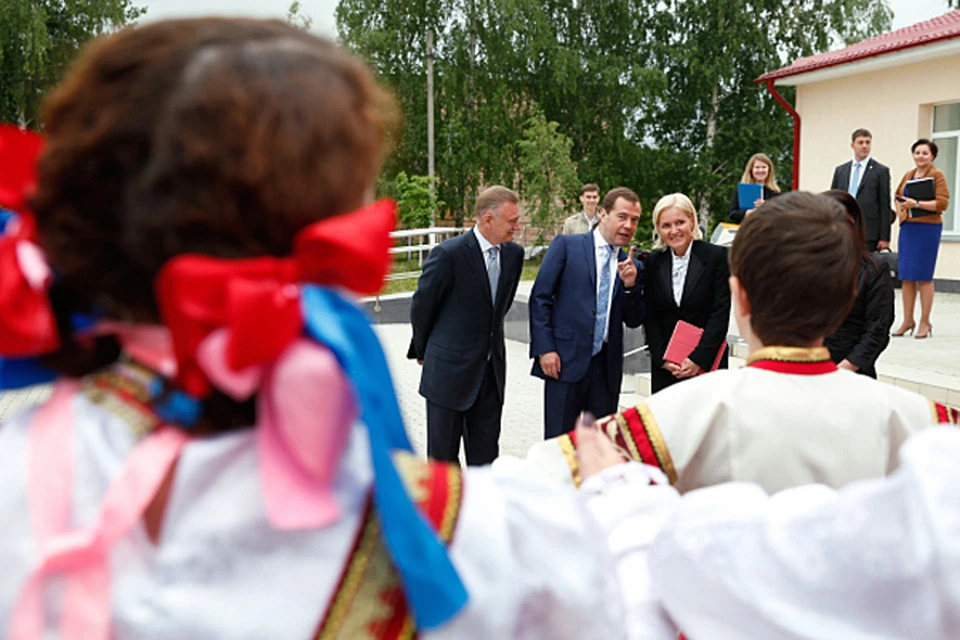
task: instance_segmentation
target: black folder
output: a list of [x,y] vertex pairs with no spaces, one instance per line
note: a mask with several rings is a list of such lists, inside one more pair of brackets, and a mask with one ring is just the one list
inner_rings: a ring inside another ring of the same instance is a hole
[[[904,187],[904,195],[909,198],[919,201],[927,201],[936,199],[935,181],[934,178],[926,178],[916,179],[907,181]],[[918,208],[914,208],[910,210],[909,218],[913,218],[931,215],[936,215],[937,211],[930,211]]]

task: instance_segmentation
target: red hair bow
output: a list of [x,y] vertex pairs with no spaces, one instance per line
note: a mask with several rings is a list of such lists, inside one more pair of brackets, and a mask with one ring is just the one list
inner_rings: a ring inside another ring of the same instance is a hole
[[12,210],[24,216],[33,218],[27,206],[27,201],[35,188],[37,180],[36,173],[36,165],[43,148],[43,139],[35,133],[19,129],[11,125],[0,125],[0,207]]
[[0,240],[0,356],[13,357],[35,356],[54,351],[59,348],[59,339],[54,315],[50,307],[47,291],[52,277],[41,250],[34,243],[34,217],[26,204],[36,185],[36,164],[43,147],[43,139],[36,134],[8,125],[0,125],[0,207],[14,211],[20,217]]
[[196,397],[205,397],[212,387],[197,363],[196,350],[209,334],[220,328],[228,328],[229,338],[226,350],[228,366],[237,371],[274,360],[302,333],[304,325],[298,283],[310,283],[343,287],[359,294],[372,294],[379,291],[390,265],[391,231],[396,227],[395,202],[382,200],[355,212],[323,220],[302,229],[295,239],[293,255],[287,258],[268,257],[238,260],[226,260],[197,255],[183,255],[169,260],[157,278],[157,297],[163,321],[171,333],[178,366],[178,381],[182,388]]

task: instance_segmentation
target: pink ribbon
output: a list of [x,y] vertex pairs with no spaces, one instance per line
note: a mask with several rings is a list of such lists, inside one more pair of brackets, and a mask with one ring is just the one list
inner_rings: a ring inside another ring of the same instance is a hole
[[[60,634],[64,640],[107,640],[110,636],[110,591],[109,550],[139,521],[189,439],[183,431],[164,425],[137,445],[114,482],[108,487],[95,526],[85,530],[69,529],[73,495],[75,420],[73,405],[78,383],[62,380],[30,426],[28,496],[32,528],[40,559],[23,589],[9,626],[10,636],[17,640],[39,640],[44,634],[43,586],[47,577],[61,573],[67,577]],[[351,388],[331,351],[316,343],[298,338],[274,363],[234,371],[227,363],[228,330],[222,329],[209,335],[198,350],[197,361],[214,385],[238,400],[259,392],[256,439],[265,505],[271,524],[280,529],[319,528],[337,520],[341,515],[332,487],[356,412]],[[90,335],[117,334],[125,349],[149,365],[172,377],[169,334],[161,327],[148,327],[106,322],[90,331]]]
[[334,496],[332,487],[356,412],[352,389],[334,356],[328,349],[312,341],[298,339],[269,365],[256,365],[237,371],[228,364],[229,330],[220,328],[208,336],[197,350],[197,362],[213,385],[237,400],[246,399],[259,390],[257,405],[257,442],[261,480],[267,513],[271,524],[278,529],[299,529],[323,527],[339,519],[341,513]]
[[39,563],[27,580],[10,623],[10,636],[17,640],[39,640],[44,634],[43,588],[45,579],[53,574],[65,574],[66,586],[60,632],[64,640],[106,640],[110,635],[110,578],[108,556],[110,548],[140,520],[189,438],[178,429],[162,427],[143,440],[126,461],[117,479],[108,487],[95,526],[84,530],[68,530],[72,497],[75,426],[73,398],[78,386],[73,382],[60,382],[51,399],[38,413],[30,427],[28,439],[30,462],[28,495],[32,526],[39,554]]

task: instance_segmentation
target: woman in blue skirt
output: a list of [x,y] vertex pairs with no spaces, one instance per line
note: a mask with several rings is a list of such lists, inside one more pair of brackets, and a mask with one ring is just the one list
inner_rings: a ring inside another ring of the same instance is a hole
[[[942,232],[942,213],[947,209],[949,202],[949,191],[944,173],[932,164],[938,153],[938,145],[927,139],[920,139],[911,146],[915,167],[904,175],[896,190],[897,216],[900,223],[899,245],[899,276],[902,282],[904,317],[902,324],[892,335],[898,337],[915,330],[914,338],[921,339],[932,336],[932,328],[930,317],[934,296],[933,276]],[[908,181],[932,177],[935,184],[935,198],[918,200],[904,193]],[[918,328],[914,323],[913,314],[918,288],[920,293],[921,315]]]

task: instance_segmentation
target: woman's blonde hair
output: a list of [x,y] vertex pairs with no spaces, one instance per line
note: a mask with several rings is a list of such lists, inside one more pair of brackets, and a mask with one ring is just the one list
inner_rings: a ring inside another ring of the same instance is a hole
[[752,174],[752,170],[754,165],[757,161],[761,161],[769,167],[768,174],[764,182],[764,186],[777,193],[781,191],[776,182],[775,169],[773,162],[765,153],[755,153],[748,161],[742,176],[740,182],[749,184],[754,182]]
[[658,229],[659,218],[662,212],[670,208],[677,208],[687,214],[690,219],[693,232],[693,240],[702,240],[703,236],[700,228],[697,222],[697,211],[689,197],[681,193],[675,193],[661,197],[655,206],[652,214],[653,222],[653,230],[654,250],[664,246],[662,239],[659,234]]

